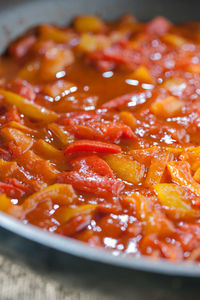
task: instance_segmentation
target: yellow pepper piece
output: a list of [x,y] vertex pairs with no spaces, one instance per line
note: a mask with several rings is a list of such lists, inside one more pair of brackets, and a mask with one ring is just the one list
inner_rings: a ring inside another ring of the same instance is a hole
[[75,139],[70,135],[70,133],[68,132],[62,127],[55,123],[52,123],[48,125],[48,129],[50,129],[55,136],[56,136],[59,141],[63,146],[67,145]]
[[187,66],[186,69],[187,72],[200,74],[200,64],[191,64]]
[[164,148],[167,149],[165,150],[174,154],[181,154],[183,151],[183,149],[181,148],[169,147]]
[[74,27],[76,31],[80,33],[87,32],[92,32],[96,33],[102,31],[104,28],[104,24],[100,18],[96,16],[92,15],[85,15],[83,16],[79,16],[75,18],[74,23]]
[[99,205],[87,204],[86,205],[82,205],[75,208],[65,207],[61,207],[57,210],[56,211],[53,216],[59,223],[63,224],[67,222],[75,216],[78,215],[90,214],[95,211],[98,206]]
[[82,51],[85,52],[89,52],[94,51],[98,49],[102,49],[110,46],[110,40],[103,36],[99,36],[93,35],[90,33],[83,33],[80,38],[80,41],[77,47],[77,49]]
[[28,136],[24,133],[17,129],[5,127],[1,129],[1,133],[6,141],[9,142],[11,141],[12,142],[16,145],[16,149],[19,155],[23,153],[32,147],[33,143],[33,142],[32,138]]
[[132,160],[131,157],[124,155],[116,154],[112,154],[114,155],[109,155],[105,156],[105,159],[108,164],[118,177],[126,181],[130,182],[134,184],[139,184],[142,180],[144,176],[145,170],[145,166],[136,161]]
[[[41,154],[48,157],[48,159],[51,159],[57,157],[61,157],[62,153],[63,152],[59,150],[50,144],[41,139],[40,139],[38,140],[37,140],[34,146],[36,146],[33,148],[36,148],[40,153],[41,151]],[[63,155],[62,158],[64,157]]]
[[0,95],[3,95],[7,103],[8,102],[10,104],[15,105],[20,112],[24,114],[24,115],[34,119],[43,121],[48,122],[55,121],[58,117],[58,115],[54,112],[47,109],[37,104],[25,99],[17,94],[16,94],[12,92],[1,89],[0,90]]
[[0,211],[7,213],[12,216],[20,219],[23,215],[23,210],[21,205],[16,205],[11,202],[11,199],[6,196],[6,194],[1,194],[0,197]]
[[200,184],[200,166],[196,171],[193,177],[195,181],[199,182]]
[[63,184],[55,184],[47,187],[40,191],[33,194],[24,200],[23,205],[22,203],[23,208],[26,212],[31,210],[40,202],[42,202],[49,199],[55,203],[56,203],[60,205],[67,205],[73,202],[76,197],[76,195],[71,185]]
[[168,34],[163,35],[162,38],[163,41],[177,47],[180,47],[186,43],[187,43],[187,40],[184,38],[180,36],[173,34],[168,33]]
[[190,147],[186,149],[181,153],[180,158],[180,159],[184,161],[188,161],[190,163],[192,171],[197,171],[198,168],[200,168],[200,146],[196,146],[198,147]]
[[166,152],[161,152],[153,158],[152,159],[148,172],[146,177],[145,184],[148,187],[158,183],[160,183],[161,180],[167,165],[167,163],[170,159],[171,158],[171,154]]
[[200,210],[197,210],[193,209],[191,205],[187,199],[187,193],[186,189],[181,186],[174,184],[162,183],[164,184],[158,184],[153,186],[157,194],[158,198],[160,202],[166,210],[166,214],[175,219],[184,218],[190,218],[200,216]]
[[122,121],[132,129],[134,130],[136,127],[137,123],[135,118],[132,113],[124,111],[123,111],[119,113],[119,116]]
[[39,27],[39,39],[42,40],[52,40],[57,43],[65,43],[69,41],[72,37],[72,34],[61,29],[54,27],[56,26],[48,25],[44,24]]
[[167,117],[171,117],[175,116],[180,113],[184,105],[184,103],[180,100],[173,96],[170,96],[152,104],[150,110],[157,116],[167,118]]
[[97,50],[98,46],[98,42],[96,36],[86,33],[85,33],[81,35],[80,41],[78,47],[78,49],[85,52],[89,52]]
[[178,184],[187,188],[192,192],[199,196],[200,196],[200,184],[195,181],[191,174],[191,169],[190,164],[186,161],[170,161],[167,166],[173,181]]
[[15,121],[11,121],[7,123],[6,123],[5,127],[7,127],[14,128],[26,133],[33,134],[37,132],[38,131],[36,131],[33,129],[17,122]]
[[154,80],[153,79],[148,69],[144,66],[140,66],[136,71],[132,73],[130,77],[138,80],[142,82],[153,83]]
[[40,68],[40,62],[38,61],[32,61],[28,63],[19,71],[18,76],[19,77],[30,82],[32,82],[37,81],[38,77],[38,72]]
[[0,197],[0,211],[6,212],[10,211],[9,210],[13,205],[10,198],[7,197],[6,194],[1,194]]

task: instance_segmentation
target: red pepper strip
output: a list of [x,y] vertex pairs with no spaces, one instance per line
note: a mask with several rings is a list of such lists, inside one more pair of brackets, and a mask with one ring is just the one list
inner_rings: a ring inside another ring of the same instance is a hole
[[34,35],[31,35],[23,37],[10,45],[9,50],[10,54],[15,58],[18,59],[24,57],[29,51],[32,47],[33,45],[36,41],[37,40],[35,36]]
[[66,154],[71,153],[84,151],[88,151],[100,153],[120,153],[121,151],[121,147],[117,145],[98,141],[82,140],[78,140],[80,141],[76,141],[73,143],[71,143],[65,151],[64,153]]
[[104,160],[96,155],[90,155],[86,156],[83,156],[76,158],[70,162],[74,170],[78,171],[82,173],[86,173],[91,172],[98,175],[112,177],[114,176],[112,169],[109,166]]
[[145,99],[143,98],[147,97],[147,94],[143,92],[143,93],[134,92],[132,93],[126,94],[115,98],[107,102],[102,105],[102,108],[111,109],[116,109],[127,104],[127,103],[132,101],[133,103],[134,101],[135,105],[140,104],[141,99]]
[[123,182],[111,177],[105,176],[96,175],[87,173],[87,174],[80,173],[75,171],[71,171],[73,172],[65,172],[59,175],[57,179],[59,183],[63,183],[70,184],[76,189],[82,191],[95,194],[96,195],[104,197],[105,196],[113,195],[117,195],[122,191],[124,187],[124,183]]
[[66,129],[77,137],[80,138],[101,140],[111,142],[115,142],[122,138],[136,139],[136,135],[132,132],[131,128],[124,124],[119,122],[106,122],[92,121],[86,122],[88,123],[78,125],[71,122],[70,127]]

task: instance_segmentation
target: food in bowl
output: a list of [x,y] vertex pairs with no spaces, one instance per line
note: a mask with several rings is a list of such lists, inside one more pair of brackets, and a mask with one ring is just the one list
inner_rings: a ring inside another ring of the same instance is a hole
[[0,210],[19,219],[26,224],[33,224],[45,230],[86,242],[91,246],[108,248],[115,256],[123,253],[138,256],[144,255],[173,261],[192,260],[199,261],[200,255],[200,23],[193,23],[174,25],[164,17],[158,17],[147,23],[140,23],[131,16],[126,16],[115,22],[106,23],[96,16],[76,16],[71,26],[63,27],[43,24],[31,30],[10,44],[6,52],[0,59],[0,132],[1,139],[0,150]]

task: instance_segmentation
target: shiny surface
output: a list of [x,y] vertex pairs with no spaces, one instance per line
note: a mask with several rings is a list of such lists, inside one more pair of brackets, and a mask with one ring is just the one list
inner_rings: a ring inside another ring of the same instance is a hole
[[58,28],[50,25],[42,25],[9,46],[7,54],[1,60],[1,172],[1,210],[21,219],[25,224],[30,223],[46,230],[87,242],[92,246],[103,246],[117,256],[122,253],[138,256],[142,254],[158,258],[163,257],[173,261],[188,260],[198,260],[199,256],[199,172],[199,89],[199,25],[195,23],[182,26],[175,26],[162,17],[145,24],[136,22],[134,18],[128,16],[115,23],[106,24],[95,16],[77,17],[71,27]]

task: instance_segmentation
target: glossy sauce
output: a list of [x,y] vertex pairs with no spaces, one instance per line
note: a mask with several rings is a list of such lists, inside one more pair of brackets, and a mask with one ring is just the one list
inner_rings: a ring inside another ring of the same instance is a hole
[[60,28],[50,25],[41,25],[11,44],[0,60],[0,122],[1,126],[0,153],[0,209],[24,222],[38,226],[44,230],[71,237],[86,242],[92,246],[103,247],[111,250],[115,256],[123,253],[137,256],[144,255],[176,261],[187,260],[199,260],[200,254],[200,76],[200,25],[196,23],[180,25],[174,25],[162,17],[158,17],[147,23],[140,23],[130,16],[126,16],[114,23],[105,23],[96,16],[81,16],[74,19],[72,26]]

